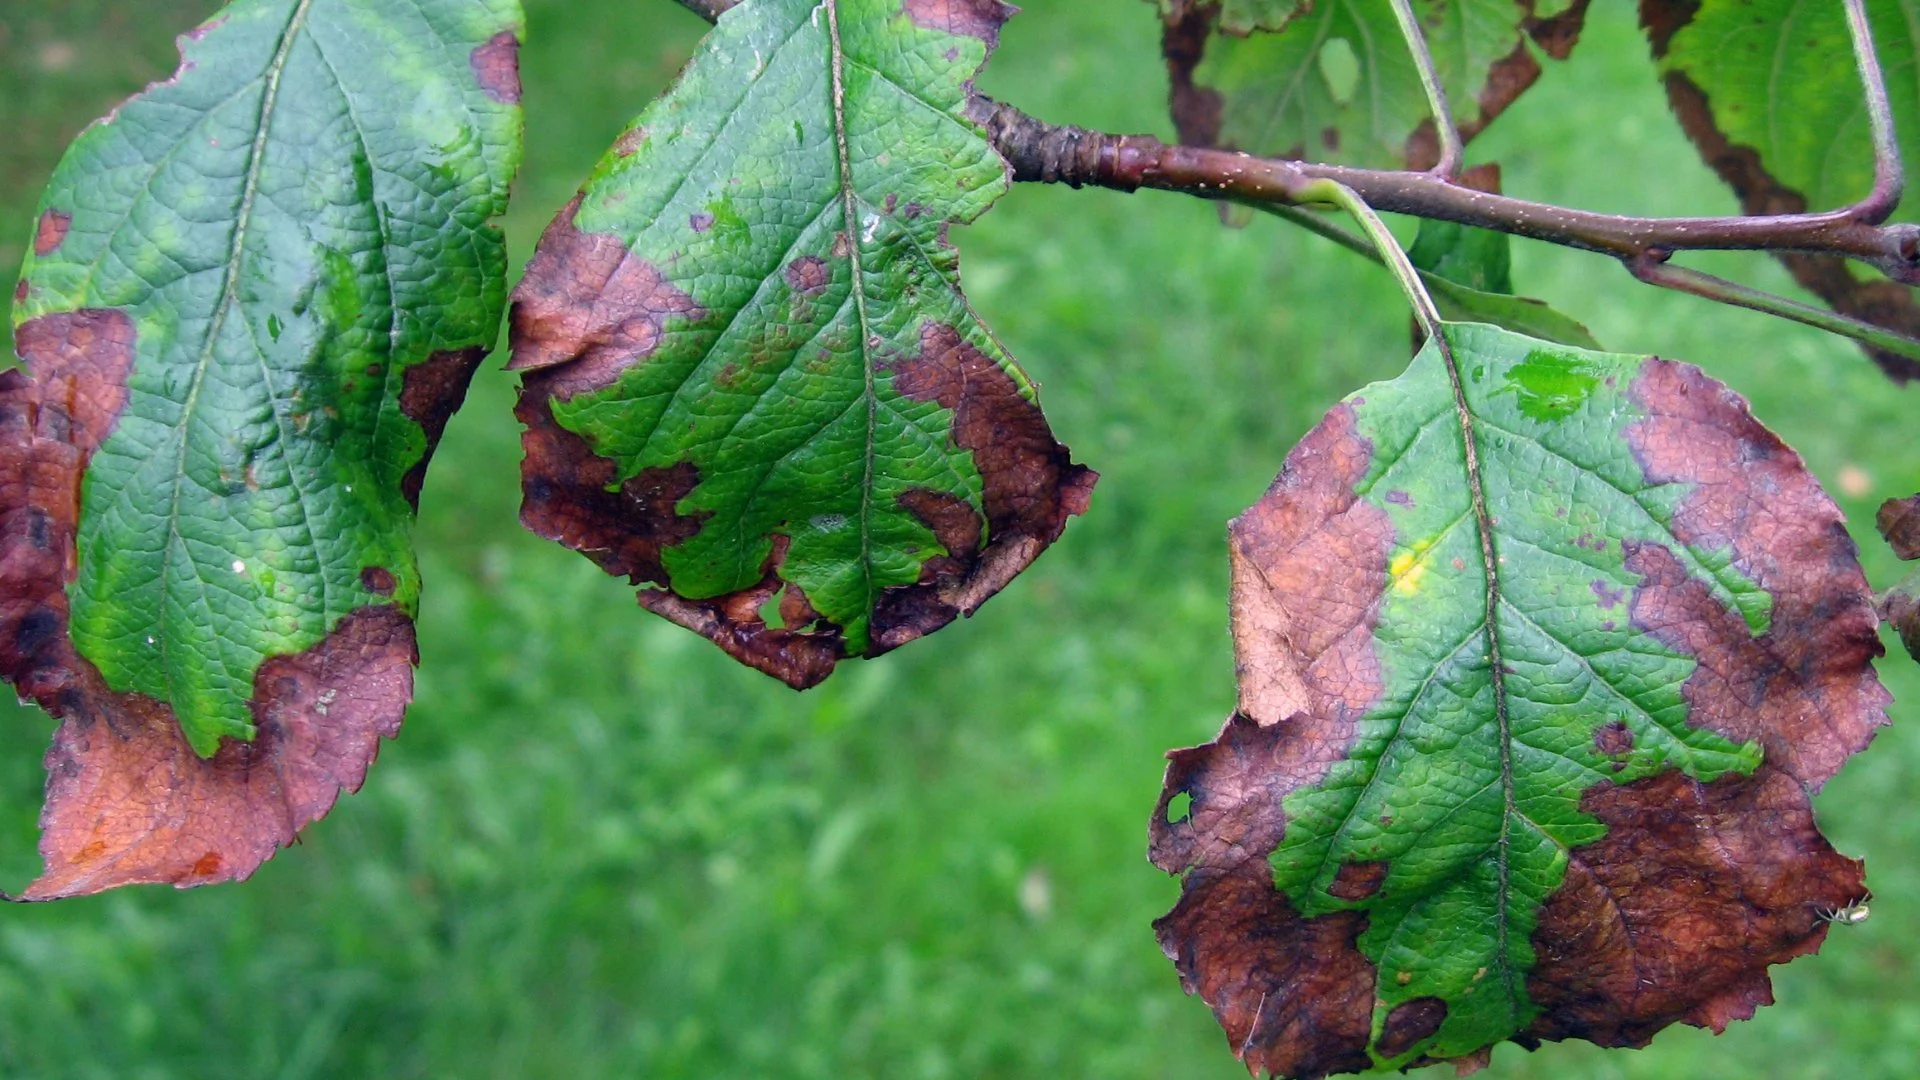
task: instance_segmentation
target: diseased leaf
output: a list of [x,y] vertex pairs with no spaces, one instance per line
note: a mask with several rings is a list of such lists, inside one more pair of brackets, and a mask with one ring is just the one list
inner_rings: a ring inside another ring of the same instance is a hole
[[514,298],[512,366],[527,373],[517,414],[526,426],[523,522],[639,584],[642,605],[709,637],[741,661],[802,688],[824,679],[843,655],[877,655],[972,612],[1033,560],[1085,506],[1095,475],[1073,464],[1038,410],[1036,389],[966,304],[947,228],[976,219],[1009,185],[1007,166],[963,112],[969,85],[1012,9],[994,0],[750,0],[725,14],[673,89],[638,118],[547,232]]
[[240,0],[182,39],[182,68],[80,135],[51,179],[15,305],[17,348],[26,369],[0,374],[0,671],[62,722],[53,744],[42,847],[48,870],[25,894],[40,900],[140,881],[189,885],[244,877],[363,779],[381,736],[394,736],[410,695],[419,576],[408,538],[428,455],[497,330],[504,296],[504,242],[489,220],[501,211],[520,153],[515,0]]
[[1635,1047],[1675,1020],[1720,1029],[1770,1000],[1766,967],[1818,948],[1826,929],[1818,915],[1864,895],[1861,864],[1836,854],[1815,828],[1808,797],[1883,725],[1887,696],[1870,668],[1880,651],[1870,596],[1840,515],[1795,454],[1753,419],[1742,400],[1689,365],[1554,346],[1481,325],[1448,326],[1459,383],[1431,342],[1400,379],[1368,387],[1333,410],[1294,450],[1274,487],[1231,527],[1239,709],[1214,743],[1174,753],[1152,832],[1155,864],[1186,877],[1180,904],[1157,924],[1162,945],[1250,1067],[1293,1078],[1446,1059],[1482,1062],[1493,1043],[1573,1038]]
[[[1903,498],[1886,500],[1877,513],[1877,527],[1898,558],[1908,561],[1920,559],[1920,494]],[[1920,571],[1915,571],[1887,592],[1880,600],[1879,609],[1883,618],[1894,626],[1909,654],[1920,661]]]
[[1443,317],[1453,321],[1489,323],[1532,337],[1594,350],[1601,348],[1583,324],[1554,310],[1542,301],[1512,295],[1509,237],[1504,234],[1441,221],[1423,220],[1408,254],[1431,293]]
[[[1308,4],[1265,3],[1257,5],[1174,0],[1162,6],[1166,26],[1163,44],[1173,81],[1172,110],[1183,143],[1234,148],[1261,155],[1330,161],[1380,168],[1429,167],[1438,159],[1438,142],[1416,68],[1387,0],[1321,0]],[[1541,6],[1536,0],[1415,0],[1414,4],[1463,138],[1475,136],[1542,74],[1539,53],[1562,60],[1570,53],[1583,23],[1587,0]]]
[[[1805,4],[1792,0],[1641,0],[1641,19],[1662,69],[1671,107],[1706,162],[1736,192],[1746,215],[1772,215],[1834,209],[1865,198],[1874,184],[1870,126],[1842,3]],[[1843,257],[1785,252],[1777,256],[1799,282],[1839,312],[1909,335],[1920,336],[1920,310],[1909,287],[1872,275],[1864,281]],[[1920,165],[1920,1],[1868,0],[1867,8],[1909,177]],[[1920,362],[1865,346],[1878,364],[1899,382],[1920,377]],[[1920,213],[1909,199],[1894,220],[1920,221]]]

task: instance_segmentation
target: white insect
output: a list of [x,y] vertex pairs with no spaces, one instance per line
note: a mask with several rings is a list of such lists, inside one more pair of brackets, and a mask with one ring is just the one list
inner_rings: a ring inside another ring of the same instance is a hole
[[1871,898],[1870,894],[1836,909],[1820,909],[1816,913],[1823,922],[1847,925],[1857,925],[1863,923],[1868,919],[1870,912],[1868,902]]

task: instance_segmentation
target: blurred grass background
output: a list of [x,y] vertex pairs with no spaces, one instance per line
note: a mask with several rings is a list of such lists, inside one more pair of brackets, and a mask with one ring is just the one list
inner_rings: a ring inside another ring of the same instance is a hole
[[[1232,703],[1224,522],[1260,495],[1292,443],[1341,395],[1406,363],[1408,316],[1383,271],[1271,220],[1223,231],[1211,207],[1175,196],[1021,187],[959,241],[974,303],[1041,382],[1056,432],[1104,476],[1092,509],[1031,572],[970,621],[797,696],[637,608],[626,585],[520,530],[511,382],[492,362],[449,431],[427,486],[418,536],[427,575],[417,704],[360,793],[245,884],[184,892],[151,888],[0,913],[0,1078],[160,1080],[359,1078],[1241,1077],[1205,1006],[1183,996],[1148,927],[1178,890],[1143,859],[1165,749],[1209,739]],[[1582,1044],[1496,1051],[1491,1078],[1909,1078],[1920,1074],[1920,817],[1910,792],[1920,769],[1920,673],[1887,660],[1899,720],[1818,799],[1821,820],[1842,850],[1869,857],[1876,894],[1870,924],[1834,932],[1822,955],[1775,971],[1778,1004],[1719,1038],[1676,1028],[1643,1052],[1601,1052]],[[1525,244],[1516,250],[1516,281],[1587,323],[1608,347],[1693,359],[1746,394],[1844,502],[1877,585],[1898,573],[1869,524],[1879,498],[1920,488],[1919,390],[1892,388],[1850,344],[1762,317],[1647,289],[1596,257]],[[1624,213],[1731,212],[1733,204],[1671,123],[1626,4],[1598,4],[1583,47],[1474,146],[1473,158],[1500,160],[1513,193]],[[209,0],[0,1],[0,281],[14,279],[44,178],[78,128],[174,65],[171,38],[217,6]],[[703,28],[668,0],[531,0],[524,53],[529,155],[505,226],[518,259],[626,120],[670,80]],[[1151,9],[1126,0],[1036,0],[1009,28],[983,88],[1052,121],[1169,134]],[[7,703],[0,718],[0,886],[31,878],[47,718]],[[1784,290],[1786,277],[1765,259],[1730,256],[1697,263]]]

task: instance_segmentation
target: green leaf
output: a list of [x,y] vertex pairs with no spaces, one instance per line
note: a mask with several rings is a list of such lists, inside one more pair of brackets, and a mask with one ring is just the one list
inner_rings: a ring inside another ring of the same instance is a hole
[[1538,300],[1514,296],[1510,270],[1510,241],[1508,235],[1447,222],[1423,220],[1408,255],[1429,289],[1443,317],[1451,321],[1488,323],[1535,338],[1596,350],[1601,348],[1584,325]]
[[547,232],[514,299],[512,367],[528,372],[519,415],[527,425],[523,520],[535,531],[587,553],[612,573],[661,586],[640,591],[644,605],[710,637],[742,661],[801,687],[823,679],[842,655],[876,655],[973,611],[1059,536],[1068,515],[1083,511],[1094,475],[1072,464],[1039,411],[1035,388],[965,301],[947,228],[974,220],[1008,188],[1008,169],[964,111],[969,85],[1011,9],[995,0],[750,0],[724,15],[671,91],[641,115]]
[[[1248,1065],[1288,1076],[1477,1059],[1496,1041],[1578,1037],[1635,1046],[1676,1019],[1719,1028],[1768,1000],[1765,968],[1818,946],[1821,908],[1839,908],[1864,894],[1859,865],[1834,853],[1814,827],[1808,796],[1883,724],[1887,696],[1872,673],[1877,620],[1841,516],[1794,453],[1753,420],[1740,398],[1685,364],[1560,347],[1484,326],[1448,325],[1451,360],[1430,342],[1403,376],[1356,393],[1302,442],[1263,501],[1233,524],[1234,622],[1241,706],[1216,743],[1175,754],[1154,828],[1155,863],[1187,877],[1182,902],[1158,927],[1188,986],[1210,1002]],[[1185,821],[1167,822],[1163,807],[1183,794],[1192,801]]]
[[[1664,72],[1687,79],[1705,98],[1713,126],[1732,145],[1751,149],[1772,181],[1803,199],[1805,210],[1838,208],[1865,197],[1874,182],[1871,128],[1842,3],[1806,4],[1791,0],[1703,0],[1693,5],[1692,19],[1670,34],[1661,63]],[[1910,0],[1868,0],[1867,7],[1906,162],[1920,163],[1920,86],[1916,84],[1916,57],[1920,44],[1920,4]],[[1919,221],[1910,203],[1901,219]]]
[[[393,734],[410,692],[419,574],[410,543],[413,508],[430,451],[496,332],[504,301],[505,245],[494,226],[520,155],[517,0],[239,0],[181,40],[182,67],[80,135],[50,181],[14,308],[18,349],[27,369],[0,385],[0,450],[21,472],[5,492],[4,618],[17,625],[0,657],[9,680],[68,722],[55,744],[72,769],[55,775],[46,822],[49,875],[35,889],[86,891],[127,880],[199,881],[244,875],[362,776],[380,734]],[[244,791],[236,760],[276,764],[281,780]],[[116,750],[84,734],[99,719],[129,741]]]
[[[1310,4],[1251,1],[1222,7],[1178,3],[1162,8],[1168,27],[1165,45],[1174,79],[1173,112],[1184,143],[1232,147],[1259,155],[1324,160],[1381,168],[1427,167],[1437,159],[1437,145],[1419,75],[1386,0],[1323,0]],[[1542,73],[1535,47],[1551,58],[1564,59],[1576,41],[1586,10],[1585,0],[1540,12],[1533,0],[1416,0],[1414,5],[1462,136],[1468,139],[1486,126]]]
[[[1664,74],[1670,105],[1703,158],[1739,196],[1744,214],[1769,215],[1839,208],[1866,197],[1874,184],[1871,129],[1842,3],[1805,4],[1792,0],[1642,0],[1642,21]],[[1907,176],[1920,167],[1920,4],[1912,0],[1867,0],[1869,20],[1885,79]],[[1920,336],[1920,310],[1909,288],[1871,274],[1864,280],[1840,256],[1780,255],[1797,281],[1840,312],[1910,336]],[[1902,381],[1920,377],[1920,363],[1870,347],[1866,349],[1887,372]],[[1916,203],[1908,198],[1893,220],[1920,221]]]

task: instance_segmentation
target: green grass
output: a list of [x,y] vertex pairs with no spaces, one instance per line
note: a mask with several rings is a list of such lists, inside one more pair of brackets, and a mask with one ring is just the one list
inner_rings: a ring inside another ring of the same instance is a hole
[[[976,306],[1039,380],[1060,436],[1104,475],[1092,509],[1032,571],[970,621],[797,696],[636,608],[629,588],[516,527],[518,450],[509,379],[492,363],[450,431],[427,487],[419,536],[428,575],[417,705],[359,794],[246,884],[185,892],[154,888],[0,913],[0,1077],[15,1078],[718,1078],[1242,1077],[1206,1007],[1182,994],[1148,927],[1178,892],[1143,856],[1165,749],[1209,739],[1234,700],[1225,607],[1224,522],[1260,494],[1294,440],[1341,394],[1405,365],[1408,317],[1383,271],[1271,221],[1223,231],[1210,207],[1176,197],[1022,187],[959,239]],[[1870,857],[1877,896],[1870,924],[1834,933],[1823,954],[1777,970],[1777,1005],[1720,1037],[1674,1029],[1644,1052],[1501,1048],[1488,1077],[1911,1078],[1920,1059],[1920,818],[1906,794],[1920,766],[1914,666],[1887,661],[1899,720],[1819,798],[1820,817],[1842,849]],[[1920,486],[1920,452],[1909,417],[1920,391],[1892,389],[1849,344],[1760,317],[1646,289],[1605,260],[1529,245],[1516,250],[1516,280],[1585,321],[1606,345],[1692,359],[1739,388],[1833,488],[1848,467],[1869,475],[1868,494],[1843,498],[1877,583],[1897,572],[1867,524],[1876,498]],[[1509,191],[1603,209],[1663,212],[1732,208],[1669,119],[1626,5],[1606,4],[1582,49],[1474,148],[1504,162]],[[168,38],[212,5],[165,0],[0,1],[0,277],[10,282],[30,229],[36,189],[77,127],[171,66]],[[530,156],[506,227],[520,258],[623,122],[668,80],[701,28],[667,0],[533,0],[525,53]],[[1151,9],[1118,0],[1037,0],[1009,28],[984,88],[1051,120],[1166,133]],[[0,705],[0,885],[31,877],[46,717]],[[1784,289],[1785,276],[1763,259],[1700,261]]]

